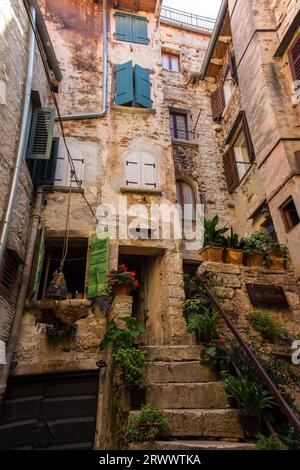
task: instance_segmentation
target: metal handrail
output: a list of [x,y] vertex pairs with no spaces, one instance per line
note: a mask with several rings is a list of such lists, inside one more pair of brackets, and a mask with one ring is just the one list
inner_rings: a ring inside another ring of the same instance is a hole
[[161,9],[160,17],[173,21],[177,23],[184,24],[203,29],[210,31],[212,31],[214,27],[215,23],[214,19],[209,18],[179,10],[169,7],[163,6]]
[[262,380],[269,390],[272,395],[275,399],[279,407],[283,413],[287,418],[294,428],[297,434],[300,436],[300,422],[297,417],[271,379],[257,359],[255,355],[246,343],[243,338],[230,319],[220,303],[199,274],[197,272],[197,276],[205,289],[208,295],[213,303],[217,308],[221,314],[231,332],[237,340],[243,350],[246,354],[250,362]]

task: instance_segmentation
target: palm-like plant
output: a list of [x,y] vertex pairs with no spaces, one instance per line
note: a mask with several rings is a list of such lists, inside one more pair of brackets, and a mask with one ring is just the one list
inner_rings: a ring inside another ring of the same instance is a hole
[[229,231],[228,227],[224,227],[217,229],[217,227],[219,223],[219,218],[217,214],[216,216],[211,219],[204,219],[204,245],[206,246],[210,246],[221,247],[225,246],[225,239],[224,234]]

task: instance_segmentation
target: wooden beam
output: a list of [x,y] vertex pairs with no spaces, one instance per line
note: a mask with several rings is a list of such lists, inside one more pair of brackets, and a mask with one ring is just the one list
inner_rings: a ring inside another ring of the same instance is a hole
[[210,63],[218,66],[222,66],[223,64],[223,59],[211,58]]
[[226,44],[230,44],[232,40],[232,37],[230,36],[219,36],[218,38],[218,42],[220,42]]

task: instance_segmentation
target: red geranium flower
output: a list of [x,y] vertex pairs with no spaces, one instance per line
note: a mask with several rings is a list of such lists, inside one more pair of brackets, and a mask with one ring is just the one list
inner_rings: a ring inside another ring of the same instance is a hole
[[135,289],[137,287],[139,287],[139,283],[138,280],[136,280],[133,285],[134,285]]
[[224,343],[225,342],[224,338],[221,338],[217,341],[220,343]]
[[121,264],[120,269],[125,272],[126,271],[127,271],[126,265],[125,264]]
[[134,271],[133,270],[130,274],[130,277],[133,278],[136,276],[136,272]]

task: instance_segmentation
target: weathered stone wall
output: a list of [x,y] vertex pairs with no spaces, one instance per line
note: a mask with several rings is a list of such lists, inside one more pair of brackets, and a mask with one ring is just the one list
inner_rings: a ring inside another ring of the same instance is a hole
[[[2,224],[16,157],[19,138],[21,114],[24,100],[24,89],[26,77],[28,56],[28,47],[29,23],[22,0],[10,0],[1,4],[0,10],[1,16],[0,69],[0,136],[1,140],[0,159],[1,172],[0,177],[0,220]],[[31,210],[32,188],[31,179],[24,161],[21,171],[7,246],[16,250],[24,260]],[[48,103],[48,87],[39,52],[36,45],[32,89],[39,91],[42,103],[45,107]],[[15,305],[0,297],[0,339],[6,341],[8,338]]]

